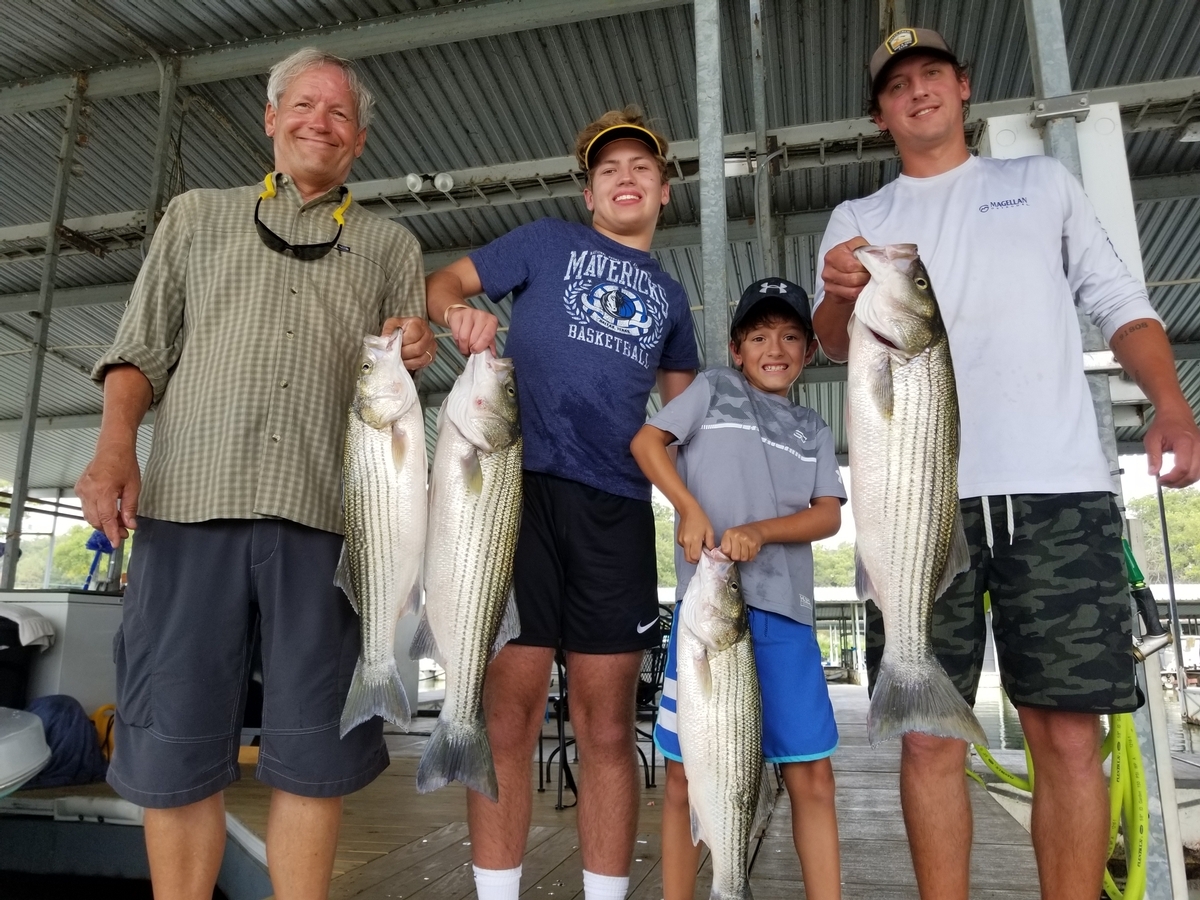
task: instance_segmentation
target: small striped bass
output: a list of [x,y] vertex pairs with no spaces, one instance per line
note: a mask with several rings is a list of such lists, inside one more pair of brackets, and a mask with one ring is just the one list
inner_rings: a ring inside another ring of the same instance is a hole
[[984,731],[934,655],[930,638],[934,603],[969,562],[957,489],[959,422],[956,388],[948,338],[928,275],[913,244],[860,247],[854,254],[872,275],[857,301],[851,322],[847,391],[847,426],[853,514],[856,522],[856,581],[860,598],[873,600],[883,614],[886,642],[868,713],[868,736],[872,745],[912,730],[986,745]]
[[414,381],[401,360],[402,331],[398,330],[389,338],[365,336],[355,395],[348,414],[343,475],[345,542],[336,580],[360,615],[361,649],[339,726],[341,735],[377,715],[404,727],[410,722],[410,705],[397,669],[394,651],[396,624],[401,615],[416,611],[419,600],[418,580],[426,530],[426,459],[423,417]]
[[702,841],[710,848],[713,873],[711,900],[742,900],[751,896],[748,876],[749,844],[758,826],[770,813],[774,796],[767,783],[762,748],[762,706],[745,604],[741,596],[737,566],[719,550],[705,549],[682,602],[676,638],[677,680],[677,731],[688,787],[693,844]]
[[410,654],[414,658],[433,657],[446,672],[445,701],[417,769],[417,789],[424,794],[456,780],[496,801],[499,788],[481,706],[488,661],[519,629],[512,593],[512,571],[522,504],[522,443],[512,360],[495,358],[488,350],[473,354],[441,407],[430,487],[430,510],[425,562],[425,605]]

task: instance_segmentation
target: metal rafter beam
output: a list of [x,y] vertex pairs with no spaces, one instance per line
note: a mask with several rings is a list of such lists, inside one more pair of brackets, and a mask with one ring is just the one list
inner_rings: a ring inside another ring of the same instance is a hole
[[[498,206],[579,196],[582,181],[573,156],[561,156],[450,171],[454,186],[448,195],[429,188],[414,196],[402,177],[356,182],[348,185],[357,201],[382,215],[397,219],[488,206]],[[781,170],[828,167],[894,158],[893,143],[865,117],[770,129],[767,138],[786,150],[780,162]],[[1089,92],[1091,102],[1118,102],[1123,108],[1123,125],[1126,131],[1179,127],[1181,115],[1200,114],[1200,103],[1189,113],[1184,107],[1193,95],[1200,95],[1199,76],[1166,81],[1104,88]],[[64,221],[66,227],[89,236],[110,250],[128,249],[142,241],[146,210],[131,210]],[[40,259],[47,222],[0,227],[0,264]],[[1196,196],[1200,191],[1193,173],[1134,179],[1135,200],[1166,199],[1172,196]],[[749,176],[757,137],[751,132],[724,135],[727,177]],[[670,156],[676,183],[697,181],[699,148],[696,140],[673,141]],[[989,117],[1031,111],[1032,98],[973,104],[967,126],[974,131]],[[1173,110],[1169,115],[1143,116],[1144,111],[1161,107]],[[64,256],[79,252],[66,249]]]
[[[129,298],[133,282],[124,282],[81,287],[56,289],[54,305],[56,309],[83,306],[125,303]],[[793,236],[823,233],[832,211],[827,209],[809,211],[778,216],[777,221],[785,235]],[[700,246],[700,225],[677,225],[657,229],[652,250],[663,250]],[[0,315],[25,312],[37,309],[38,292],[17,293],[0,294]],[[464,247],[448,250],[425,252],[423,258],[425,271],[430,272],[443,267],[472,251],[476,247]],[[757,238],[756,228],[750,223],[739,219],[728,223],[728,240],[733,241],[751,241]]]
[[[447,7],[438,7],[331,28],[323,28],[234,44],[227,47],[178,55],[180,85],[192,85],[258,75],[299,48],[311,46],[342,57],[353,59],[542,28],[681,5],[690,0],[478,0]],[[94,69],[86,73],[90,99],[131,95],[159,90],[159,67],[150,59]],[[54,76],[0,86],[0,115],[61,106],[75,80],[75,74]]]

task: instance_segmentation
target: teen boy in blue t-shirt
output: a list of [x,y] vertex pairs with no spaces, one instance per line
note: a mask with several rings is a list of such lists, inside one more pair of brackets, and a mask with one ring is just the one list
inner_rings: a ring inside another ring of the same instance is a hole
[[610,112],[579,132],[576,159],[588,178],[584,199],[592,213],[591,227],[547,217],[516,229],[426,279],[430,320],[448,326],[461,353],[478,352],[493,343],[498,321],[493,314],[466,304],[463,299],[483,292],[494,302],[513,292],[512,315],[504,351],[514,362],[524,443],[524,506],[514,565],[514,588],[522,632],[489,663],[483,703],[500,791],[497,803],[468,790],[468,813],[479,900],[516,900],[531,811],[530,757],[544,718],[549,671],[557,649],[564,650],[571,689],[571,713],[581,760],[578,815],[585,900],[622,900],[627,889],[637,819],[638,783],[634,746],[635,686],[644,649],[659,643],[656,554],[649,484],[630,455],[629,442],[645,420],[646,403],[656,380],[665,403],[690,383],[699,364],[687,295],[649,253],[659,214],[669,199],[666,139],[648,127],[635,108]]
[[[828,425],[811,409],[790,403],[788,391],[816,350],[807,297],[800,287],[781,279],[764,279],[747,287],[733,316],[730,350],[740,371],[722,367],[707,370],[638,432],[630,447],[643,472],[674,504],[679,519],[676,559],[680,601],[703,547],[717,547],[738,563],[743,595],[746,600],[763,705],[763,753],[768,762],[780,764],[793,809],[793,832],[808,898],[830,900],[840,897],[840,871],[831,756],[839,740],[813,628],[813,576],[811,542],[834,535],[840,526],[840,507],[845,498]],[[686,781],[675,725],[675,632],[673,628],[655,740],[668,760],[662,839],[664,900],[692,900],[700,848],[692,846]],[[671,463],[666,447],[679,446],[677,465]]]

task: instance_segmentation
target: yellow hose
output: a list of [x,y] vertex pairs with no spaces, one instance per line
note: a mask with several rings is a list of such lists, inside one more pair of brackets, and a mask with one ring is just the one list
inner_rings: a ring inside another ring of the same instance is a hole
[[[1149,838],[1149,819],[1148,796],[1142,757],[1131,714],[1119,714],[1110,717],[1111,725],[1102,745],[1102,759],[1112,754],[1110,782],[1110,825],[1108,856],[1112,854],[1123,819],[1124,823],[1127,872],[1125,890],[1121,891],[1106,868],[1104,876],[1104,891],[1111,900],[1143,900],[1146,883],[1146,861]],[[978,756],[1000,780],[1018,789],[1032,792],[1035,781],[1032,757],[1026,744],[1028,780],[1020,778],[1007,770],[982,745],[974,745]],[[980,780],[976,774],[968,770],[968,774]]]

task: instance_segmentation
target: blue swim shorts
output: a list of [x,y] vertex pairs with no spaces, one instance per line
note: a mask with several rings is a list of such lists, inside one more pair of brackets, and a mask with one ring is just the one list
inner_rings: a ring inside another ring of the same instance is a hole
[[[755,658],[763,704],[763,750],[767,763],[782,763],[811,761],[831,756],[838,744],[838,733],[821,663],[821,655],[813,628],[781,615],[750,607],[748,611]],[[676,727],[676,644],[679,610],[677,605],[670,635],[662,698],[654,732],[655,743],[665,757],[682,762]]]

